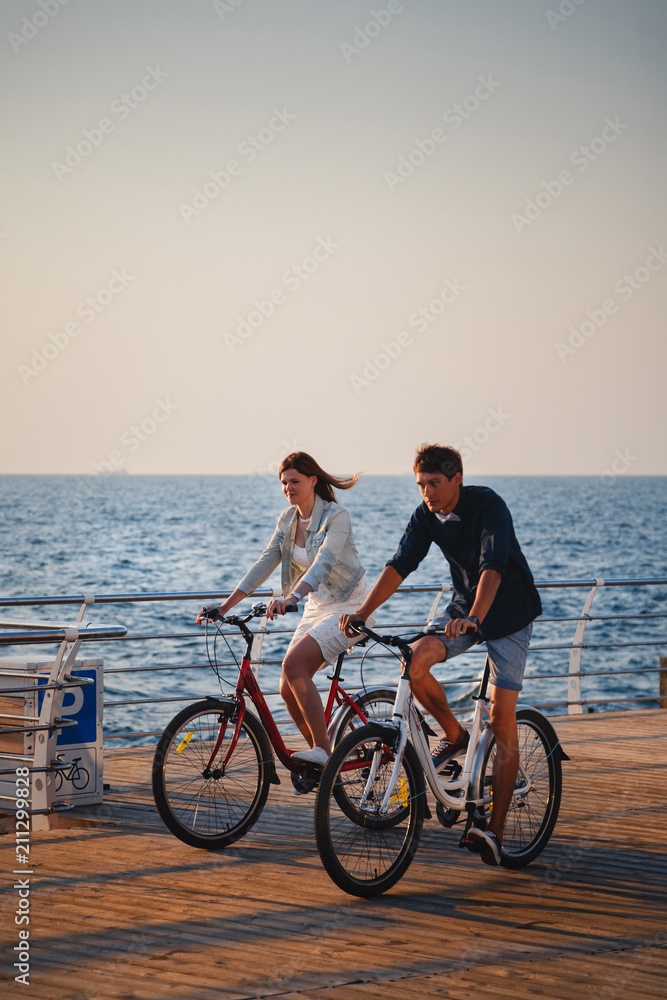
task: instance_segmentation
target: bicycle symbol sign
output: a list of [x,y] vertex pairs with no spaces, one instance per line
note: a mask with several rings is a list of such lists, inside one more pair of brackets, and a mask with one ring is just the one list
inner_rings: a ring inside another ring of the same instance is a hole
[[[55,783],[55,791],[59,791],[65,781],[70,782],[75,789],[82,790],[88,786],[90,779],[90,774],[88,770],[79,763],[82,759],[80,755],[69,762],[69,767],[67,771],[60,770],[56,772]],[[62,757],[57,756],[57,759],[62,763]]]

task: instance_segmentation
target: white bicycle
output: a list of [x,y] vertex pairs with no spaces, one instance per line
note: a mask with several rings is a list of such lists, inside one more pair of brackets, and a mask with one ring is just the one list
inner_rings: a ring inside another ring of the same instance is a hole
[[[435,769],[428,745],[428,728],[414,705],[410,685],[411,646],[400,636],[380,636],[360,623],[354,627],[378,643],[398,648],[403,657],[403,670],[397,691],[391,723],[365,725],[346,736],[334,751],[320,779],[315,809],[315,835],[320,857],[329,876],[344,892],[365,897],[377,895],[392,887],[407,870],[417,850],[425,817],[431,816],[427,803],[425,778],[436,799],[436,815],[443,826],[450,827],[465,817],[465,827],[458,846],[465,847],[470,826],[486,827],[493,807],[492,776],[496,750],[494,737],[485,716],[489,666],[488,656],[475,704],[468,748],[463,763],[453,758],[439,774]],[[500,864],[517,869],[532,862],[546,846],[558,817],[562,785],[562,760],[568,760],[550,720],[535,708],[519,705],[517,713],[520,765],[504,833]]]

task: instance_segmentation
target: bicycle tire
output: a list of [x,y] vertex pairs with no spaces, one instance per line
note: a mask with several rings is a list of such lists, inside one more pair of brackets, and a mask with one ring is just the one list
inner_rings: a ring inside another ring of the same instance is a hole
[[[223,773],[214,766],[225,758],[235,726],[231,718],[236,706],[209,699],[188,706],[170,721],[157,745],[152,774],[154,800],[163,822],[174,835],[188,845],[205,849],[227,847],[242,837],[257,821],[266,802],[273,768],[272,748],[262,724],[249,712],[245,712],[238,741]],[[226,719],[228,725],[210,777],[202,773],[212,752],[221,724]]]
[[[533,861],[546,847],[558,817],[562,791],[562,768],[557,739],[550,724],[545,725],[545,717],[536,709],[520,709],[517,713],[517,726],[519,742],[520,764],[531,783],[530,791],[510,804],[504,831],[500,865],[512,869],[524,867]],[[478,797],[488,794],[495,755],[495,739],[491,739],[486,752],[480,774]],[[492,804],[480,808],[481,817],[488,820],[492,811]],[[521,769],[517,781],[517,788],[521,781]]]
[[[378,813],[394,765],[395,755],[384,746],[382,731],[376,726],[369,725],[348,734],[334,751],[320,779],[315,806],[315,838],[323,866],[334,883],[350,895],[372,897],[387,891],[400,879],[410,865],[418,846],[423,825],[426,799],[423,773],[415,751],[410,743],[406,745],[395,796],[398,808],[392,815],[380,817]],[[385,757],[379,765],[373,786],[364,805],[360,801],[368,780],[370,764],[376,751]],[[345,785],[345,800],[356,803],[355,818],[351,818],[341,806],[335,790],[338,783]]]
[[334,737],[334,746],[337,746],[348,733],[356,730],[367,724],[391,722],[396,695],[396,689],[388,688],[380,688],[378,689],[365,691],[353,700],[366,717],[366,722],[359,718],[353,707],[349,706],[341,719]]

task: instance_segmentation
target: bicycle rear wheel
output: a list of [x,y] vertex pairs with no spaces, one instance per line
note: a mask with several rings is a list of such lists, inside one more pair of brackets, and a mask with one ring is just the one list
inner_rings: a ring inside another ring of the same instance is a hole
[[[350,733],[334,751],[320,780],[315,807],[315,836],[322,863],[336,885],[349,894],[365,897],[375,896],[391,888],[407,870],[417,849],[423,824],[425,808],[425,790],[423,774],[412,744],[407,745],[388,811],[381,815],[380,809],[395,762],[395,754],[386,747],[379,727],[370,725]],[[374,763],[378,765],[375,778],[370,782],[371,770]]]
[[349,706],[341,720],[334,738],[335,745],[339,744],[347,734],[368,724],[391,722],[397,689],[387,688],[379,688],[372,690],[365,691],[353,700],[366,719],[361,718],[352,706]]
[[[257,821],[267,799],[273,767],[272,750],[264,728],[250,712],[245,713],[236,745],[228,761],[224,763],[235,729],[235,723],[231,718],[236,706],[210,699],[187,707],[168,724],[157,746],[153,764],[153,791],[156,805],[162,819],[171,832],[186,844],[208,849],[228,846],[243,836]],[[225,730],[222,742],[211,767],[206,769],[222,726]]]
[[78,767],[72,774],[70,780],[72,784],[73,788],[80,790],[86,788],[90,780],[90,775],[88,771],[85,767]]
[[[529,784],[529,792],[515,796],[509,808],[503,838],[501,865],[513,869],[526,866],[536,858],[547,845],[558,816],[562,789],[562,773],[560,749],[552,727],[539,712],[533,709],[520,709],[517,713],[517,722],[520,762],[516,788]],[[491,740],[481,770],[478,797],[489,795],[496,752],[495,740]],[[484,818],[490,818],[493,802],[479,809]]]

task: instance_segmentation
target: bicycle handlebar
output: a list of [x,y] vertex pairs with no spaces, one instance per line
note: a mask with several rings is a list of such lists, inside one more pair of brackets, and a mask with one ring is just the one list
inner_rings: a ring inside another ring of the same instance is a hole
[[[239,626],[245,624],[254,618],[261,617],[265,615],[267,608],[266,604],[257,604],[252,607],[251,611],[244,616],[238,616],[234,615],[222,616],[218,613],[218,609],[214,607],[203,607],[201,614],[204,619],[210,621],[219,621],[223,624],[229,624]],[[285,613],[293,613],[298,611],[298,605],[290,605],[285,608]]]
[[[405,657],[407,649],[409,657],[413,654],[410,643],[415,641],[428,635],[444,635],[444,629],[432,629],[418,633],[413,636],[407,638],[403,636],[382,636],[368,628],[360,618],[358,621],[353,621],[349,623],[350,629],[359,634],[363,634],[374,641],[387,646],[394,646],[400,649]],[[478,642],[482,641],[477,630],[476,634]]]
[[[365,625],[362,620],[350,622],[349,626],[351,630],[359,634],[363,634],[374,641],[387,646],[394,646],[400,649],[404,656],[411,657],[412,651],[408,640],[400,636],[382,636],[372,630]],[[424,633],[419,633],[413,640]]]

